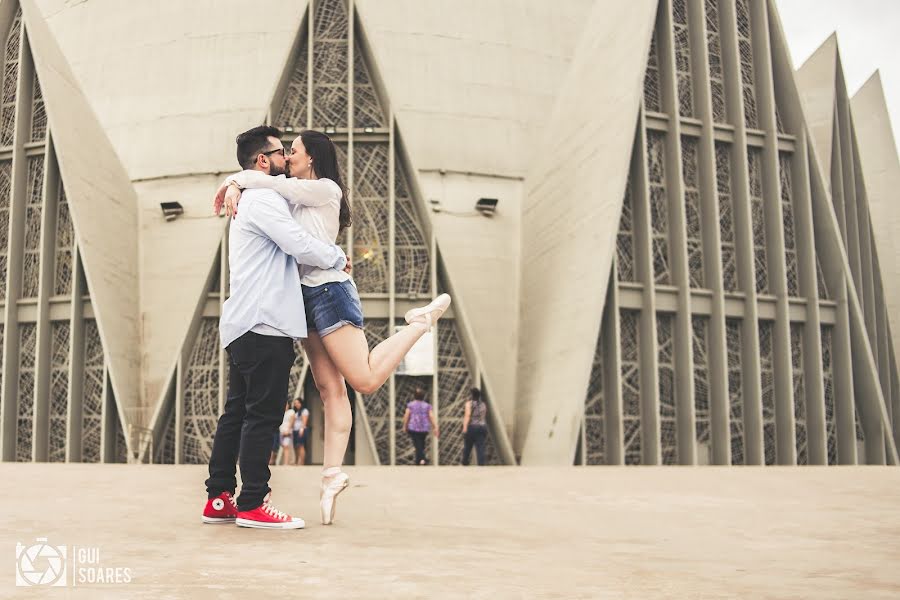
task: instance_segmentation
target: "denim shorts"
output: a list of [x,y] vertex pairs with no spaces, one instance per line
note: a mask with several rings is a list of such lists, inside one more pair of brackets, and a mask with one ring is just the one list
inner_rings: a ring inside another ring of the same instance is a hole
[[352,325],[358,328],[363,329],[363,318],[360,299],[356,289],[351,280],[340,282],[331,282],[312,287],[302,286],[307,324],[307,328],[311,331],[316,331],[322,338],[346,324]]
[[310,428],[306,428],[301,436],[300,431],[294,430],[293,433],[293,445],[295,448],[305,444],[308,434]]

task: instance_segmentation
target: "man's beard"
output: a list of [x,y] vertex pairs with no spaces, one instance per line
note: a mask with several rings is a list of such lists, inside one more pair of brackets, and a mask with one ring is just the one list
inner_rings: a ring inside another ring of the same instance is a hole
[[269,171],[268,175],[273,176],[286,175],[286,171],[285,167],[278,167],[275,163],[270,161]]

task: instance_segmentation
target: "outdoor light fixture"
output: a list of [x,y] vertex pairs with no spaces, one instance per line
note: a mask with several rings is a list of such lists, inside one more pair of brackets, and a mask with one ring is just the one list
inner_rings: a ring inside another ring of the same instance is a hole
[[332,125],[325,127],[325,133],[328,134],[334,134],[336,131],[335,127]]
[[166,221],[174,221],[178,216],[183,214],[184,210],[182,206],[179,202],[161,202],[160,204],[164,217]]
[[364,128],[364,132],[367,133],[372,133],[374,132],[374,128],[370,126],[368,126]]
[[495,198],[479,198],[475,205],[475,210],[488,217],[492,217],[496,211],[499,200]]

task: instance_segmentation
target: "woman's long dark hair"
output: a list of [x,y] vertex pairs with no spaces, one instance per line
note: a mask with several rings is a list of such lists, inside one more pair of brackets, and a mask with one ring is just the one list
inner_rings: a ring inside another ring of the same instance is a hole
[[483,402],[482,395],[480,389],[473,386],[470,390],[470,395],[472,403]]
[[352,222],[349,202],[347,196],[347,192],[342,180],[338,163],[336,149],[331,139],[323,133],[311,130],[304,130],[299,135],[307,153],[312,159],[312,167],[317,177],[330,179],[338,185],[342,192],[339,219],[339,232],[351,226]]

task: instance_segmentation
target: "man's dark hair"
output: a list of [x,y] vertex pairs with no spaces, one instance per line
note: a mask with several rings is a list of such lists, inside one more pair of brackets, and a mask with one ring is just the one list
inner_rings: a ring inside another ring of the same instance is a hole
[[236,137],[237,150],[237,158],[238,162],[243,169],[252,169],[256,161],[258,155],[265,150],[268,150],[269,143],[268,138],[275,137],[279,139],[282,137],[282,133],[278,128],[271,126],[261,125],[246,131],[240,134]]

